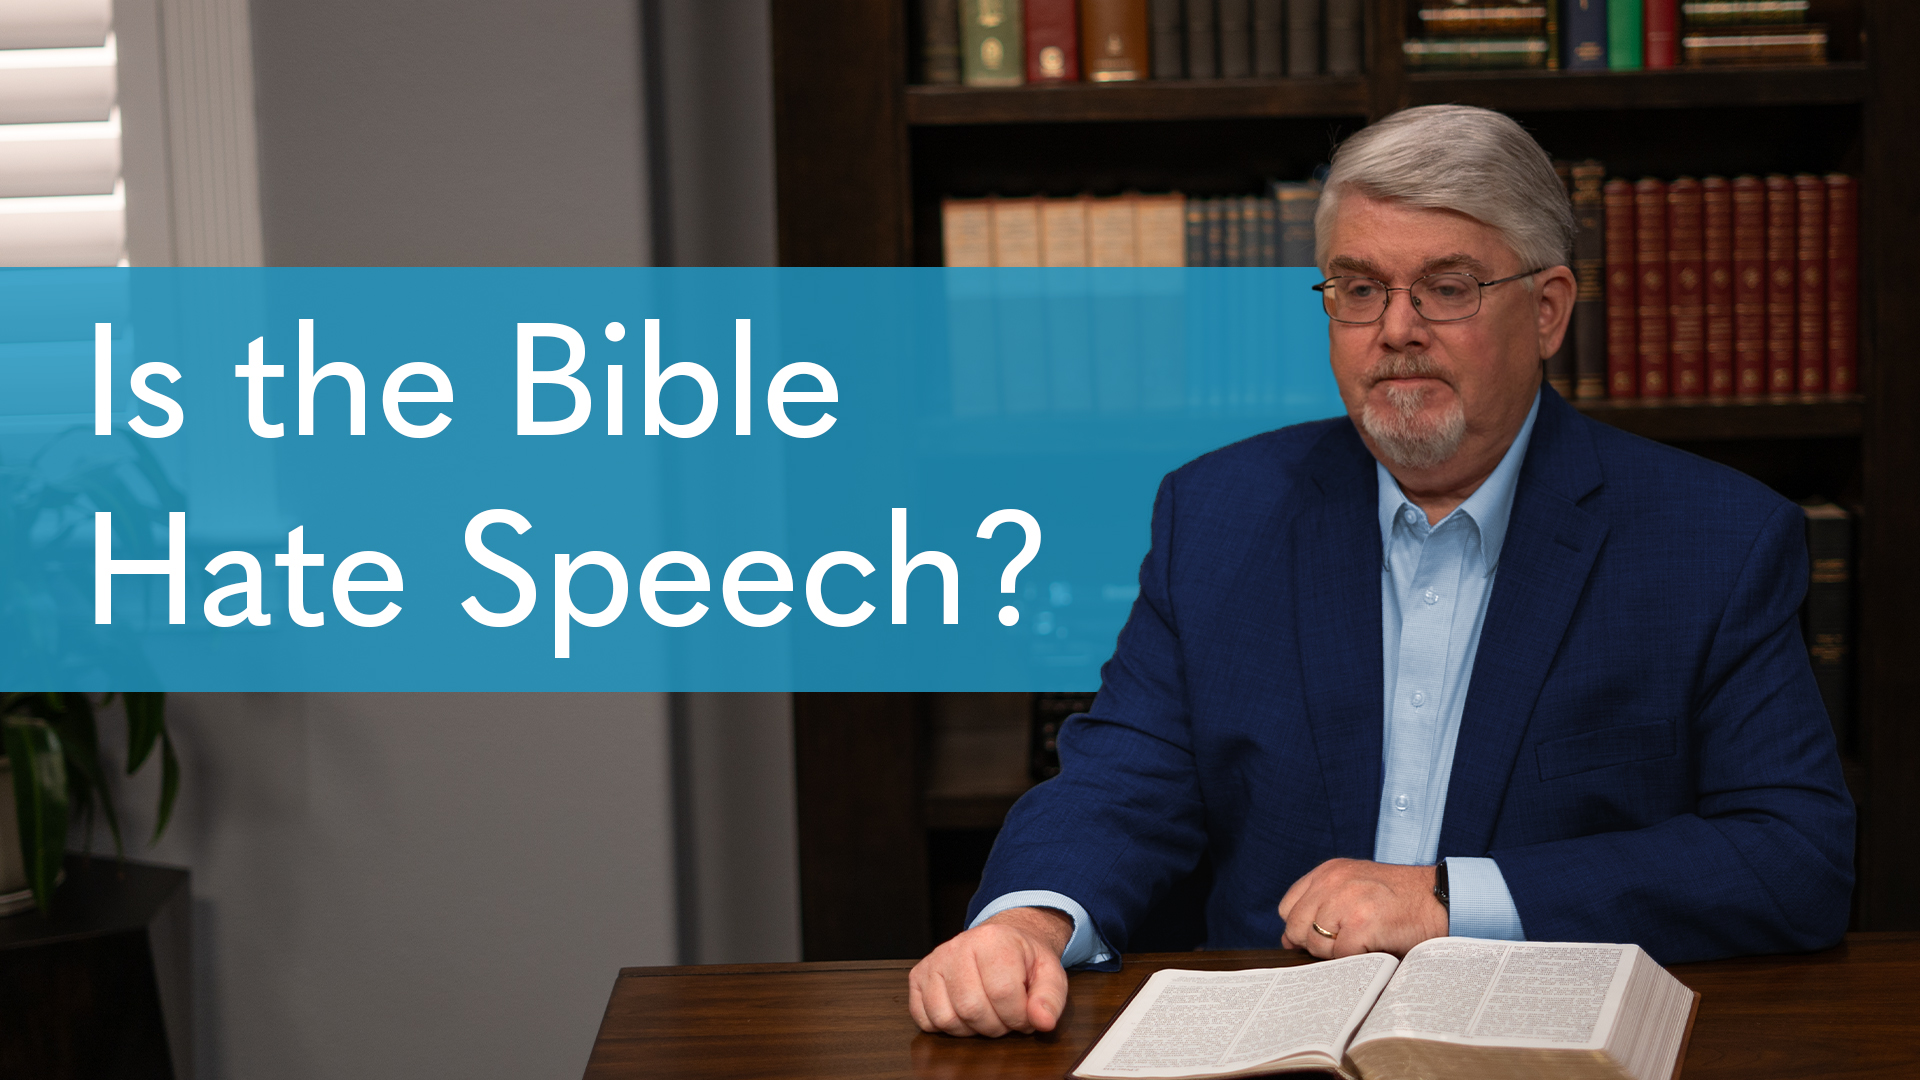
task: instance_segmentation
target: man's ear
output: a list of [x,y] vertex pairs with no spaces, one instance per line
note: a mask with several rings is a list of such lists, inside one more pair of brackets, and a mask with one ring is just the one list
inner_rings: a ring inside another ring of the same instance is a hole
[[1542,359],[1552,356],[1559,348],[1567,330],[1577,295],[1577,285],[1573,274],[1567,266],[1559,265],[1547,269],[1536,278],[1537,320],[1540,354]]

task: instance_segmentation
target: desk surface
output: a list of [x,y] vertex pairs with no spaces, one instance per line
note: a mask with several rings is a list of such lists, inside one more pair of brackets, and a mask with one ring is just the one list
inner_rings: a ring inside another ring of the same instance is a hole
[[[634,1077],[970,1078],[1059,1080],[1141,980],[1160,967],[1228,969],[1302,962],[1296,954],[1265,952],[1148,954],[1129,958],[1121,973],[1074,973],[1068,1011],[1053,1034],[995,1040],[961,1039],[921,1034],[906,1013],[906,961],[624,969],[616,982],[586,1073],[588,1080]],[[1920,932],[1853,934],[1837,949],[1810,955],[1757,957],[1675,966],[1672,973],[1704,996],[1683,1070],[1683,1080],[1920,1077]]]

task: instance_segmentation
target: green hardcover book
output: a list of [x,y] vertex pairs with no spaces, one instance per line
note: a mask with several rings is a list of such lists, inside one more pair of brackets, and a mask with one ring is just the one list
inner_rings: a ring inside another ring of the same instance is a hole
[[1023,49],[1022,0],[961,0],[960,18],[963,83],[970,86],[1016,86],[1023,84],[1025,63]]
[[1640,0],[1614,0],[1607,5],[1608,35],[1608,69],[1619,71],[1643,69],[1643,6]]

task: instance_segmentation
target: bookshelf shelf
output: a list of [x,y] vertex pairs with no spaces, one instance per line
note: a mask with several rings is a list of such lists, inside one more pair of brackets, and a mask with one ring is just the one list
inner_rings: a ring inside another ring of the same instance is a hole
[[[1073,83],[1002,88],[920,85],[905,86],[906,121],[909,127],[1004,124],[1362,116],[1371,111],[1373,89],[1366,77],[1139,82],[1114,84]],[[1468,101],[1494,108],[1527,112],[1678,108],[1716,108],[1858,104],[1867,99],[1868,81],[1865,63],[1843,62],[1818,66],[1790,65],[1616,73],[1518,72],[1512,71],[1420,73],[1407,76],[1406,97],[1410,104]]]
[[963,124],[991,124],[1349,116],[1364,116],[1370,109],[1370,88],[1364,77],[1303,79],[1183,81],[1150,81],[1106,84],[1076,83],[995,89],[948,86],[910,86],[905,90],[908,125],[921,127]]
[[1407,76],[1407,97],[1410,105],[1468,101],[1494,109],[1528,112],[1668,108],[1716,108],[1799,105],[1856,104],[1867,100],[1869,85],[1866,65],[1857,61],[1814,66],[1792,65],[1630,72],[1575,73],[1554,71],[1521,72],[1419,73]]
[[1834,438],[1859,437],[1864,429],[1864,406],[1859,400],[1843,401],[1738,404],[1669,404],[1665,405],[1619,404],[1589,400],[1575,403],[1586,415],[1641,436],[1659,441],[1682,442],[1723,440]]

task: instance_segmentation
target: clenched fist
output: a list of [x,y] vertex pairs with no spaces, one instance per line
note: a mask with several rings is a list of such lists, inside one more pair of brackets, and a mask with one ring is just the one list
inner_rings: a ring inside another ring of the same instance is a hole
[[1072,921],[1064,914],[1053,909],[1028,907],[1005,910],[942,944],[912,969],[909,978],[909,1011],[922,1030],[958,1036],[979,1035],[995,1037],[1012,1032],[1052,1031],[1065,1005],[1068,985],[1059,957],[1072,936]]

